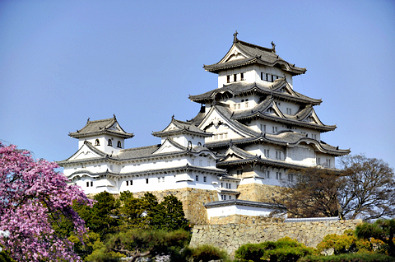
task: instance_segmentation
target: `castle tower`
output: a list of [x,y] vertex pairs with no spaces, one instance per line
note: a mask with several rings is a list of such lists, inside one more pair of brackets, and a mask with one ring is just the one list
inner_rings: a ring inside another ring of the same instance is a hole
[[224,155],[217,163],[218,168],[226,169],[229,175],[241,179],[238,189],[240,193],[239,199],[258,201],[269,201],[273,196],[273,186],[281,186],[285,181],[294,182],[295,178],[293,174],[287,171],[300,168],[318,166],[331,169],[335,169],[335,157],[348,154],[350,150],[343,150],[327,144],[320,139],[321,133],[335,130],[336,125],[324,125],[313,108],[323,102],[319,99],[311,98],[295,91],[292,82],[293,77],[305,73],[307,69],[298,67],[278,57],[273,41],[270,49],[238,40],[236,31],[231,48],[219,62],[211,65],[203,65],[206,71],[218,74],[218,88],[214,89],[203,94],[190,96],[192,101],[205,105],[204,117],[201,113],[190,121],[201,129],[213,134],[205,139],[205,145],[210,149]]

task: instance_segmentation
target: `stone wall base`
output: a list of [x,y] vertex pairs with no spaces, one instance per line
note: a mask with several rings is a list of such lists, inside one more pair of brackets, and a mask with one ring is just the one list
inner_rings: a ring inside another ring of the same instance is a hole
[[241,245],[248,243],[258,243],[268,241],[275,241],[283,237],[287,236],[296,240],[308,246],[314,247],[321,242],[324,237],[329,234],[342,234],[345,230],[350,229],[354,230],[357,224],[361,223],[361,220],[338,220],[340,221],[290,222],[266,222],[254,225],[248,224],[232,224],[210,225],[195,225],[192,231],[192,238],[190,244],[193,247],[205,244],[209,244],[225,250],[233,257],[235,252]]
[[240,192],[238,199],[243,200],[273,203],[273,199],[277,199],[280,197],[282,188],[278,186],[250,183],[252,184],[247,184],[239,185],[237,190]]

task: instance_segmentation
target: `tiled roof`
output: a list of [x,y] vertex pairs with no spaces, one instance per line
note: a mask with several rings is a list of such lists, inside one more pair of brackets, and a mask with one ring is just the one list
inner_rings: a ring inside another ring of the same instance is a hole
[[329,131],[336,129],[336,125],[325,125],[320,121],[317,123],[312,123],[304,120],[315,111],[310,104],[293,116],[291,115],[285,115],[279,111],[279,116],[268,113],[267,110],[274,105],[274,99],[269,95],[265,100],[260,103],[253,108],[236,112],[232,115],[232,119],[238,120],[242,120],[259,117],[259,118],[266,119],[286,124],[299,126],[311,128],[319,130],[324,132]]
[[[173,135],[182,134],[188,134],[200,136],[204,136],[204,137],[213,135],[211,133],[207,133],[199,128],[194,124],[192,122],[188,122],[177,120],[173,117],[170,123],[164,130],[157,132],[153,132],[152,135],[159,137],[165,137]],[[177,129],[171,130],[165,130],[172,124],[177,127]]]
[[261,132],[257,132],[249,128],[243,124],[237,121],[232,120],[232,114],[227,105],[224,105],[219,104],[212,106],[219,111],[218,112],[222,114],[222,116],[226,119],[233,125],[238,129],[252,136],[259,136]]
[[226,148],[231,146],[229,145],[239,145],[239,146],[257,143],[263,143],[276,144],[276,145],[292,147],[297,145],[302,142],[309,144],[313,144],[319,151],[338,156],[343,155],[349,154],[351,150],[345,149],[340,149],[337,147],[329,145],[322,141],[318,141],[311,138],[308,138],[304,135],[300,133],[288,130],[279,132],[278,134],[270,134],[266,133],[256,137],[248,138],[234,139],[230,140],[211,143],[206,143],[206,146],[211,149],[220,148]]
[[249,83],[237,82],[226,85],[224,87],[218,88],[199,95],[190,95],[189,98],[191,100],[198,103],[209,103],[214,101],[217,95],[221,95],[227,93],[233,97],[242,95],[248,93],[255,93],[261,95],[271,95],[276,98],[309,104],[316,105],[320,104],[323,101],[320,99],[315,99],[301,94],[289,88],[290,94],[282,91],[282,88],[286,87],[287,83],[284,79],[279,79],[274,82],[270,84],[258,83]]
[[132,133],[128,133],[123,130],[118,123],[116,118],[114,114],[113,118],[99,120],[91,121],[88,119],[86,124],[82,129],[78,130],[75,132],[71,132],[70,131],[69,136],[75,138],[81,138],[95,136],[105,134],[111,135],[124,138],[130,138],[134,136]]
[[215,64],[209,65],[204,65],[204,69],[210,72],[214,72],[216,73],[223,70],[239,67],[251,64],[260,64],[275,67],[273,66],[279,67],[283,70],[288,72],[293,75],[297,75],[302,74],[306,72],[306,68],[301,68],[291,64],[284,60],[276,54],[274,48],[271,49],[259,46],[242,41],[241,41],[236,38],[232,46],[234,46],[242,52],[247,57],[243,59],[239,59],[227,62],[219,62]]

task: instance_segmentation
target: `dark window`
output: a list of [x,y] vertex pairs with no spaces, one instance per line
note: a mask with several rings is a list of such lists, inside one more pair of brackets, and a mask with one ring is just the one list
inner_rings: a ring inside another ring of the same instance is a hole
[[237,74],[234,74],[233,77],[233,81],[236,82],[237,80]]
[[227,75],[227,83],[230,83],[230,75]]
[[199,181],[199,177],[200,176],[196,175],[195,180],[198,181]]
[[112,146],[112,140],[110,139],[108,139],[108,146]]
[[118,141],[117,143],[117,147],[119,148],[123,148],[122,147],[121,141]]
[[207,182],[207,177],[205,175],[204,177],[203,180],[204,178],[203,182]]
[[133,180],[130,180],[130,185],[133,185]]
[[263,76],[264,74],[265,73],[261,72],[261,80],[264,80]]
[[89,187],[89,182],[86,182],[86,187]]
[[266,74],[266,81],[269,81],[269,74]]
[[100,144],[99,139],[96,139],[95,142],[95,146],[99,146]]
[[149,181],[147,177],[146,179],[146,183],[147,185]]
[[126,186],[130,185],[129,184],[128,180],[127,182],[126,180]]
[[241,80],[244,80],[244,73],[241,73],[240,76],[241,76]]
[[90,182],[90,186],[93,187],[93,182]]
[[271,82],[275,81],[274,80],[274,76],[272,74],[271,76]]

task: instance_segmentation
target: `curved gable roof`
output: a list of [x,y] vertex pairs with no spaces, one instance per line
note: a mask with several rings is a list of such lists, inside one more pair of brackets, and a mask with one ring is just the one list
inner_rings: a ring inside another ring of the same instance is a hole
[[88,118],[86,125],[81,129],[74,132],[70,132],[68,136],[75,138],[83,138],[96,136],[106,134],[115,136],[123,138],[130,138],[134,136],[132,133],[125,132],[119,124],[114,114],[113,118],[92,121]]
[[[274,44],[272,48],[268,48],[260,46],[245,42],[240,40],[235,37],[233,44],[229,50],[223,58],[218,62],[214,64],[210,65],[204,65],[204,69],[210,72],[217,73],[222,70],[225,70],[239,67],[251,64],[260,64],[273,67],[278,67],[287,72],[293,75],[297,75],[302,74],[306,72],[306,68],[301,68],[289,63],[277,55],[275,51]],[[239,51],[242,55],[241,58],[232,60],[226,59],[230,57],[235,50]]]

